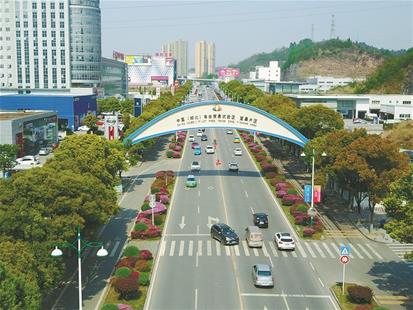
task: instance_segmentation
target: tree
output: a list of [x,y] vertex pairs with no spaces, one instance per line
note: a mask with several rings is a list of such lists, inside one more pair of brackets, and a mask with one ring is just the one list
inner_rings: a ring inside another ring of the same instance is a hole
[[93,132],[97,130],[97,124],[96,126],[97,118],[94,114],[90,113],[88,113],[83,119],[83,124],[90,128],[91,131]]
[[15,159],[17,155],[18,151],[18,147],[17,145],[7,144],[1,144],[0,147],[0,168],[2,169],[3,177],[5,177],[6,171],[14,167],[15,165]]
[[401,242],[408,243],[413,243],[413,165],[411,165],[409,173],[391,185],[389,194],[384,201],[384,205],[386,209],[386,213],[391,219],[385,226],[385,228],[392,238],[396,239]]

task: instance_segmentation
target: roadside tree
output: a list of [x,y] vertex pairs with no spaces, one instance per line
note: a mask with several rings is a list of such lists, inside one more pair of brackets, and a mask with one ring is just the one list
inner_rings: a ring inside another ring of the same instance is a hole
[[15,159],[17,155],[18,151],[18,147],[17,145],[7,144],[1,144],[0,147],[0,168],[2,169],[3,177],[5,177],[6,172],[10,169],[14,167],[15,163]]
[[94,114],[90,113],[88,113],[83,119],[83,124],[87,126],[93,132],[95,132],[97,129],[97,124],[96,126],[97,118]]

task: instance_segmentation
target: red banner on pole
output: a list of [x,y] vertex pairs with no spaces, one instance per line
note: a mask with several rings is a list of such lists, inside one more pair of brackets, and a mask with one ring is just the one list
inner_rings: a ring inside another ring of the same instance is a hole
[[315,185],[314,188],[313,192],[314,198],[314,203],[318,203],[321,202],[321,186],[319,185]]

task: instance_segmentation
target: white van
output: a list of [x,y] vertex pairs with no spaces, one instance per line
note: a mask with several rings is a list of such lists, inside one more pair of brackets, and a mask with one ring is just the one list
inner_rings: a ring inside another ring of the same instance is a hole
[[249,226],[244,230],[246,230],[246,234],[245,236],[247,243],[249,247],[259,247],[259,248],[263,246],[263,235],[260,229],[256,226]]

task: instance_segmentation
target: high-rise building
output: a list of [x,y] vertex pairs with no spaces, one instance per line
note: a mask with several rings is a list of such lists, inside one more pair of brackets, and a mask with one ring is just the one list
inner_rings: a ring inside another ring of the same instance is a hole
[[162,47],[162,52],[167,53],[171,53],[173,58],[175,58],[176,62],[176,75],[180,77],[186,77],[188,74],[188,41],[187,41],[180,39],[179,40],[169,43],[163,44]]
[[215,74],[215,44],[212,42],[208,42],[207,45],[207,73],[210,74]]
[[205,74],[215,74],[215,46],[213,42],[200,41],[195,44],[195,73],[197,77],[201,77]]
[[99,0],[51,0],[47,1],[27,0],[0,0],[0,38],[2,42],[0,46],[0,89],[20,90],[37,89],[61,89],[75,87],[93,87],[100,84],[101,45],[101,30]]

